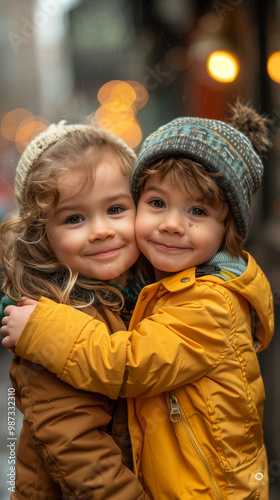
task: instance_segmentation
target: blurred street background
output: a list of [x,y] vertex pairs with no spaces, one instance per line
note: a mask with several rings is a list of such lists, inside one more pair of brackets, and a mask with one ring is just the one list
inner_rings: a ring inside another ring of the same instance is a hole
[[[239,96],[272,120],[273,148],[265,160],[265,172],[263,185],[254,202],[254,222],[246,248],[253,254],[269,279],[273,290],[276,321],[274,338],[267,350],[258,354],[266,390],[264,429],[269,465],[270,500],[280,500],[280,224],[280,0],[210,0],[9,0],[0,0],[0,219],[15,206],[11,193],[16,164],[25,147],[36,134],[50,123],[65,120],[72,122],[82,121],[93,112],[102,126],[121,137],[138,152],[144,138],[159,126],[176,117],[185,115],[226,120],[229,105]],[[0,347],[0,500],[10,499],[9,480],[11,451],[8,428],[9,365],[12,357]],[[16,439],[20,431],[22,416],[16,412]]]

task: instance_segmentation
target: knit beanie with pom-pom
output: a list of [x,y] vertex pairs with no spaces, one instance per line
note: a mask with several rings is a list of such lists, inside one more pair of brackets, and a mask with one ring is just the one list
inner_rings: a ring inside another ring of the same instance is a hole
[[136,163],[132,179],[132,193],[137,203],[140,195],[139,176],[147,168],[160,159],[171,157],[185,157],[201,164],[207,171],[220,174],[215,180],[224,192],[236,222],[237,227],[244,240],[248,235],[252,218],[251,197],[260,188],[263,172],[263,165],[260,155],[270,147],[269,130],[269,120],[255,111],[249,106],[238,101],[235,105],[231,107],[231,117],[228,123],[222,121],[192,117],[181,117],[174,120],[161,127],[149,136],[144,142]]

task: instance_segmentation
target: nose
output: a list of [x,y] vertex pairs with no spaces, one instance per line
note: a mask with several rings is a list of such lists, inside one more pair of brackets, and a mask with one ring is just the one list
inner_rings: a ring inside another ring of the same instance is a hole
[[162,232],[166,232],[170,234],[174,234],[183,235],[185,234],[185,230],[183,220],[183,216],[180,212],[178,208],[173,210],[167,211],[166,210],[160,224],[159,225],[159,231]]
[[88,241],[90,242],[94,242],[96,240],[104,240],[108,238],[113,238],[115,234],[115,233],[113,229],[108,222],[109,221],[105,221],[102,219],[97,219],[93,221],[92,221],[90,225],[88,237]]

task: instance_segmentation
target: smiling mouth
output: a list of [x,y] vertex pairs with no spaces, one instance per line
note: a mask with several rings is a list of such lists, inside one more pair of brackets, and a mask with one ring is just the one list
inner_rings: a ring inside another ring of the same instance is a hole
[[185,247],[177,247],[160,243],[154,242],[152,243],[159,249],[165,251],[184,251],[189,249]]
[[99,258],[104,258],[108,257],[113,256],[120,251],[122,247],[118,247],[118,248],[108,250],[104,250],[97,252],[85,255],[86,257]]

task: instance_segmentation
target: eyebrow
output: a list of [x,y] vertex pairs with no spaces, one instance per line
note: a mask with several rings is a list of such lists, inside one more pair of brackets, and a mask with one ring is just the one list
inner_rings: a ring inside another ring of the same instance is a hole
[[108,203],[113,203],[121,198],[126,198],[124,199],[132,200],[132,195],[130,194],[121,193],[114,195],[110,197],[106,198],[106,201],[110,202]]
[[[57,215],[65,211],[75,211],[80,209],[83,208],[83,202],[75,202],[71,204],[71,202],[68,203],[70,204],[62,204],[60,207],[59,204],[56,210],[55,209],[54,215]],[[105,203],[112,204],[113,204],[121,199],[126,199],[130,201],[133,199],[130,195],[124,193],[120,193],[115,195],[114,195],[105,199]]]
[[[164,195],[164,194],[168,194],[168,191],[161,188],[160,186],[156,185],[151,185],[146,188],[144,188],[142,194],[147,193],[148,193],[151,191],[155,191],[156,193]],[[186,190],[186,191],[193,200],[194,203],[202,203],[202,204],[211,206],[209,202],[209,199],[205,196],[201,197],[201,198],[193,196],[193,195]]]
[[144,193],[152,191],[156,191],[160,193],[165,194],[166,192],[167,191],[161,188],[157,185],[151,185],[147,187],[144,187],[143,192]]

